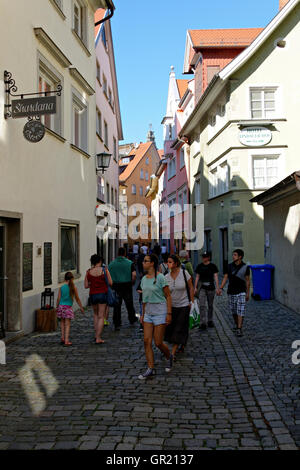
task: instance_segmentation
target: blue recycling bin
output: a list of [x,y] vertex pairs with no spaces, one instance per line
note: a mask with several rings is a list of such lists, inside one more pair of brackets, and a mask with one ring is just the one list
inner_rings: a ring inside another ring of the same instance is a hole
[[274,266],[267,264],[262,265],[249,265],[252,271],[253,289],[253,295],[259,295],[261,300],[270,300],[271,298],[272,277],[272,273]]

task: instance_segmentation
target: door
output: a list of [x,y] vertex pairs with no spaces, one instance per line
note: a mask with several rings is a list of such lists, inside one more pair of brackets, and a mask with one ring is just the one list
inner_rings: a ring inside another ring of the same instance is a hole
[[0,223],[0,333],[1,337],[5,337],[5,321],[6,317],[5,306],[5,286],[6,282],[5,259],[5,226]]
[[221,247],[221,265],[222,263],[221,269],[224,275],[225,270],[227,270],[228,264],[228,228],[222,228],[220,229]]

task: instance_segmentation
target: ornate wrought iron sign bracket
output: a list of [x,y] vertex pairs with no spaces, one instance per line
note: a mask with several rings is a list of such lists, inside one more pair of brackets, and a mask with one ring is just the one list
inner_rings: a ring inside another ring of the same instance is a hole
[[[12,112],[11,107],[12,109],[11,97],[17,97],[23,100],[25,96],[39,96],[43,95],[45,97],[52,94],[56,94],[57,96],[61,96],[62,87],[59,83],[57,86],[57,89],[52,91],[42,92],[29,93],[15,94],[18,90],[14,80],[11,73],[7,71],[4,71],[5,96],[4,113],[5,119],[12,117]],[[43,110],[39,111],[37,106],[32,109],[37,109],[36,116],[39,116],[43,114],[49,114]],[[20,117],[33,117],[34,113],[31,111]]]

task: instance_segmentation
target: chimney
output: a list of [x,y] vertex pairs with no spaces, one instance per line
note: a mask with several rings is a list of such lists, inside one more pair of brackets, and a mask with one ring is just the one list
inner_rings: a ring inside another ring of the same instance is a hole
[[289,1],[290,0],[279,0],[279,10],[281,10]]

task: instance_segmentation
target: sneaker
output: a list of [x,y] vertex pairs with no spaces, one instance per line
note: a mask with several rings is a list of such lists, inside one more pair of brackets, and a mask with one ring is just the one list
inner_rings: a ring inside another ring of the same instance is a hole
[[171,353],[170,356],[168,360],[168,364],[166,368],[165,369],[166,372],[170,372],[172,368],[173,364],[173,356]]
[[208,323],[208,327],[211,328],[213,328],[215,326],[213,321],[209,321]]
[[156,374],[155,369],[149,368],[144,372],[144,373],[138,376],[138,379],[141,380],[145,380],[149,378],[153,378],[155,375]]
[[200,330],[206,330],[207,326],[206,324],[201,324],[199,327]]
[[242,337],[243,335],[242,330],[241,329],[237,329],[237,335],[238,337]]

